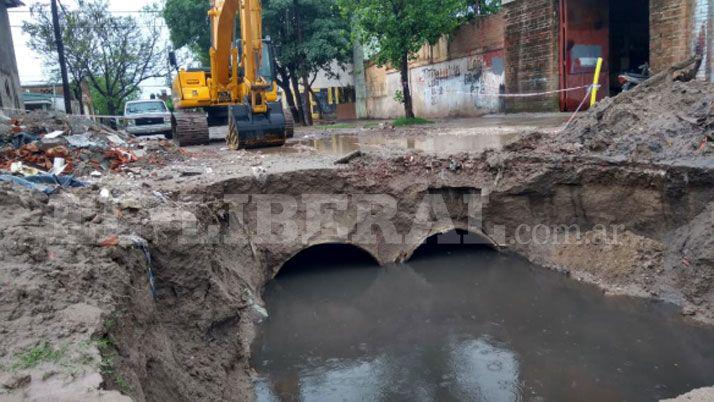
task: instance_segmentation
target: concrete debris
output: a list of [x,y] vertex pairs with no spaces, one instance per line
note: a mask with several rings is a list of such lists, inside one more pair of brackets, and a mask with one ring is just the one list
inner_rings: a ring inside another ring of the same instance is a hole
[[187,156],[169,141],[141,140],[127,133],[115,130],[81,117],[45,112],[35,112],[27,114],[15,116],[0,121],[0,170],[9,170],[11,163],[21,161],[27,165],[46,171],[53,169],[55,158],[63,158],[66,166],[62,172],[81,176],[88,175],[94,171],[105,172],[123,170],[127,165],[139,162],[145,165],[163,166],[170,162],[184,159]]
[[80,134],[68,136],[66,139],[69,144],[70,145],[76,148],[88,148],[94,146],[98,146],[98,144],[90,140],[90,136],[89,132],[84,134]]
[[24,176],[32,176],[37,175],[43,173],[47,173],[38,169],[26,166],[21,162],[13,162],[10,167],[10,172],[14,174],[18,174]]

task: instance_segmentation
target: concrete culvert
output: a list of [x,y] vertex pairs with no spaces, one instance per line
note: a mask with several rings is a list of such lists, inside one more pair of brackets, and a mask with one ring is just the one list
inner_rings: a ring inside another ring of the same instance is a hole
[[[307,297],[312,300],[320,300],[331,299],[348,300],[363,292],[377,277],[381,268],[378,262],[373,256],[363,249],[353,245],[329,243],[313,246],[301,251],[286,262],[279,271],[275,279],[269,282],[264,293],[294,300]],[[336,282],[345,286],[334,286]],[[289,288],[284,284],[290,284]]]
[[417,259],[437,253],[449,253],[456,250],[468,249],[473,250],[481,250],[492,251],[497,250],[497,246],[494,241],[484,234],[460,229],[454,229],[432,235],[423,241],[424,242],[408,254],[407,261],[411,261]]
[[288,260],[279,268],[276,276],[283,277],[292,275],[307,274],[313,274],[315,271],[322,272],[327,269],[333,269],[337,265],[348,267],[379,265],[378,260],[366,250],[358,246],[348,244],[332,243],[326,243],[311,246],[297,253]]

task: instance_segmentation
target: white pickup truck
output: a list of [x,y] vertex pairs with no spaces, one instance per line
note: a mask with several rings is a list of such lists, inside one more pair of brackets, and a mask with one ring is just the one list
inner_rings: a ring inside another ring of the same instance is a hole
[[168,109],[163,101],[158,99],[155,100],[140,100],[127,102],[125,106],[124,115],[127,124],[126,131],[135,135],[151,135],[162,134],[168,139],[172,139],[172,134],[171,113]]

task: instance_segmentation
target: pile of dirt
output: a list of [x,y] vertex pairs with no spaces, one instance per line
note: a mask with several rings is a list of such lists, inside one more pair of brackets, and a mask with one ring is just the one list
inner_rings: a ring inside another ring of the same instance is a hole
[[[131,248],[102,248],[97,243],[97,225],[82,219],[79,205],[66,205],[65,213],[60,213],[55,200],[40,192],[27,190],[5,183],[0,183],[0,218],[4,224],[0,228],[0,259],[3,263],[0,272],[0,335],[0,400],[99,400],[128,401],[118,393],[101,390],[106,379],[101,376],[109,369],[108,360],[102,354],[111,347],[104,337],[106,324],[119,304],[121,293],[126,291],[133,271],[138,279],[145,267],[140,253]],[[93,201],[87,196],[91,190],[81,190],[86,201],[84,207],[90,207],[95,221],[113,219],[112,211],[95,211]]]
[[62,173],[83,176],[96,172],[103,173],[123,170],[127,165],[139,162],[143,165],[162,166],[175,161],[182,160],[186,155],[170,141],[142,140],[122,131],[118,131],[80,116],[71,116],[54,112],[38,111],[32,113],[0,118],[0,170],[10,171],[13,163],[20,162],[27,166],[45,171],[51,170],[57,158],[62,158],[67,166]]
[[[249,305],[243,300],[250,291],[232,270],[235,261],[248,262],[246,247],[214,248],[178,242],[183,223],[196,216],[159,194],[147,189],[111,188],[105,196],[94,188],[69,189],[60,196],[50,196],[0,181],[0,262],[0,387],[0,400],[126,401],[132,400],[248,400],[247,359],[236,335],[242,312]],[[222,267],[219,271],[195,269],[197,265]],[[226,379],[235,370],[238,380]]]
[[666,79],[652,85],[643,85],[633,90],[602,101],[594,108],[579,118],[566,130],[555,139],[556,145],[565,148],[614,157],[624,157],[631,160],[670,160],[714,155],[714,83],[694,81],[686,82],[672,82]]

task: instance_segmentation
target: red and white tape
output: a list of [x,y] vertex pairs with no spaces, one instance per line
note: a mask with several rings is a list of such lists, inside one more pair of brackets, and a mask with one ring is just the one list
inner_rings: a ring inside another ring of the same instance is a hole
[[[575,87],[541,92],[518,94],[493,94],[474,92],[464,92],[460,91],[452,92],[447,93],[467,94],[471,94],[486,97],[513,98],[538,97],[548,95],[569,92],[590,88],[594,86],[591,84]],[[598,84],[598,88],[600,87]]]

